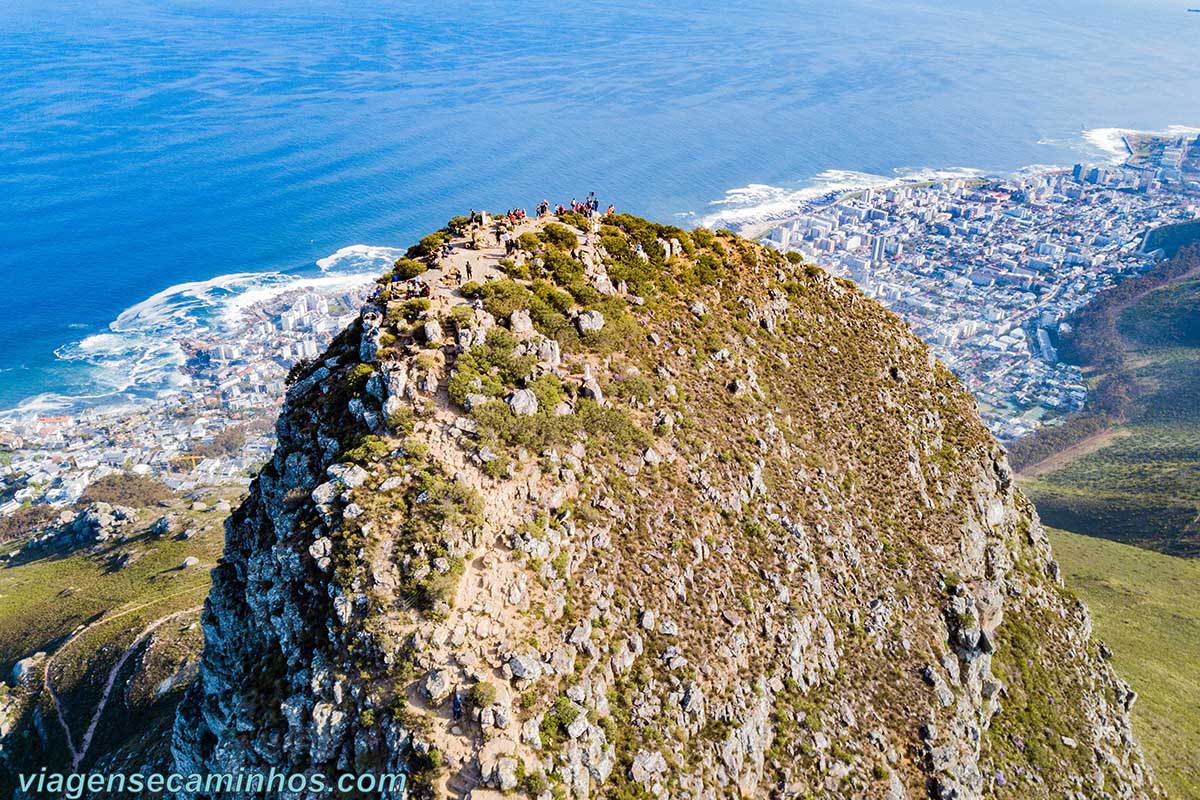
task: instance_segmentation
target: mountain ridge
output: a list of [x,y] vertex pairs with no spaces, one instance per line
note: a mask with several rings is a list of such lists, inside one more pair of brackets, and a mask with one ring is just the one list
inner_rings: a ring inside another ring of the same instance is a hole
[[[459,218],[414,246],[321,359],[298,367],[277,427],[278,448],[230,523],[204,616],[205,648],[199,678],[178,711],[172,749],[181,772],[408,770],[414,796],[657,796],[976,797],[1161,796],[1133,740],[1128,714],[1135,696],[1106,663],[1084,607],[1066,593],[1034,509],[1015,487],[1004,452],[982,426],[964,389],[903,324],[846,282],[725,232],[687,231],[623,215],[531,219]],[[468,708],[456,721],[449,698],[461,688]]]

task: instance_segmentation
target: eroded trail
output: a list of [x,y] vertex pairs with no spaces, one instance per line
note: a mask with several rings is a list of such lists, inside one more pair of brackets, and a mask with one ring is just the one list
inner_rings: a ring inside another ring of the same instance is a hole
[[162,617],[149,624],[134,640],[122,654],[110,671],[102,694],[78,749],[73,752],[72,770],[76,770],[89,748],[99,721],[102,716],[115,681],[118,675],[128,659],[153,632],[171,619],[195,613],[201,610],[203,606],[195,606]]
[[77,747],[68,721],[66,704],[54,689],[51,672],[54,661],[69,645],[83,635],[111,622],[148,607],[187,593],[209,588],[198,586],[125,610],[84,626],[70,635],[54,653],[46,658],[43,668],[43,685],[50,697],[72,758],[72,771],[76,770],[88,752],[118,675],[130,657],[154,631],[172,619],[190,614],[194,614],[202,609],[202,605],[191,607],[165,615],[151,622],[142,630],[122,653],[109,672],[100,698],[82,738]]

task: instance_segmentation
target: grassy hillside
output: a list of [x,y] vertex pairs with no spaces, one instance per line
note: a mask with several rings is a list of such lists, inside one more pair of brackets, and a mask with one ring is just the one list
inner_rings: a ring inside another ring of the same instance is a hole
[[1171,257],[1183,247],[1200,239],[1200,221],[1191,221],[1177,224],[1163,226],[1152,231],[1148,234],[1144,249],[1149,252],[1159,248],[1164,249]]
[[1025,487],[1035,501],[1043,520],[1049,525],[1183,556],[1200,557],[1200,345],[1200,281],[1185,278],[1147,293],[1113,314],[1113,346],[1121,348],[1120,367],[1128,395],[1124,417],[1107,425],[1102,436],[1093,440],[1096,445],[1062,453],[1027,472]]
[[1065,451],[1089,444],[1096,437],[1108,435],[1114,427],[1135,420],[1142,413],[1176,397],[1194,400],[1190,384],[1185,392],[1157,392],[1164,376],[1168,382],[1184,377],[1154,367],[1192,366],[1173,364],[1175,348],[1195,348],[1196,314],[1189,301],[1195,292],[1187,287],[1200,279],[1200,244],[1192,244],[1146,273],[1120,283],[1101,294],[1071,317],[1071,331],[1059,337],[1059,354],[1067,361],[1080,366],[1089,386],[1087,402],[1081,410],[1014,443],[1010,448],[1011,463],[1020,471],[1040,470],[1043,461],[1060,458]]
[[[49,655],[15,690],[21,699],[13,733],[3,742],[7,756],[26,767],[69,768],[96,713],[100,712],[94,735],[80,761],[80,767],[101,765],[116,758],[143,761],[164,749],[175,706],[193,673],[202,638],[197,622],[223,543],[224,513],[190,510],[191,501],[178,498],[141,510],[138,520],[121,539],[74,551],[18,552],[24,542],[18,539],[0,547],[0,553],[12,556],[0,566],[0,677],[11,683],[10,672],[17,661],[41,651]],[[179,515],[180,532],[157,537],[149,529],[157,518],[169,511]],[[46,739],[43,746],[31,724],[40,716]],[[4,768],[0,763],[0,796],[6,796]],[[60,699],[57,709],[43,676]],[[181,568],[187,557],[199,559],[196,565]],[[63,722],[73,738],[68,745]]]
[[1200,561],[1178,558],[1092,537],[1051,530],[1054,551],[1064,570],[1068,587],[1079,594],[1093,614],[1096,635],[1112,649],[1114,666],[1141,696],[1133,712],[1139,740],[1173,799],[1200,798],[1200,707],[1196,693],[1200,677]]
[[1123,335],[1144,346],[1193,347],[1200,346],[1200,280],[1188,280],[1156,290],[1149,294],[1136,304],[1125,309],[1118,318],[1118,328]]

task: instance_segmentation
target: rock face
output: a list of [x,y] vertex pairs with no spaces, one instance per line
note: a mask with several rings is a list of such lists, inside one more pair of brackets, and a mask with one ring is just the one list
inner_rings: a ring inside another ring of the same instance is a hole
[[[178,772],[410,772],[415,796],[460,796],[480,786],[538,796],[552,785],[571,796],[972,798],[1159,797],[1130,730],[1131,691],[1106,664],[1084,608],[1065,592],[1036,513],[1015,487],[1004,453],[978,421],[969,395],[898,320],[842,281],[736,238],[618,218],[574,257],[549,247],[544,258],[567,281],[582,273],[596,291],[551,294],[544,283],[508,281],[471,310],[455,297],[435,296],[428,314],[453,326],[455,346],[389,348],[405,323],[385,293],[290,390],[277,427],[279,448],[231,519],[203,621],[206,641],[200,676],[178,711],[172,748]],[[598,288],[613,280],[626,287],[613,295]]]

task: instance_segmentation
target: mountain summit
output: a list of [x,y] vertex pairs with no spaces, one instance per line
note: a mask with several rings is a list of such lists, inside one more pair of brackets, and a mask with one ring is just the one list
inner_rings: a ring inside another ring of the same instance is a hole
[[1161,795],[1133,739],[1128,715],[1135,695],[1111,670],[1083,606],[1066,591],[1033,508],[1014,486],[1004,452],[979,421],[970,395],[901,322],[848,283],[725,232],[686,231],[627,216],[566,214],[535,219],[457,218],[398,260],[360,316],[317,361],[297,365],[277,427],[278,449],[228,523],[225,549],[204,614],[205,645],[200,676],[179,709],[172,745],[182,772],[408,773],[414,797],[641,797],[1142,798]]

